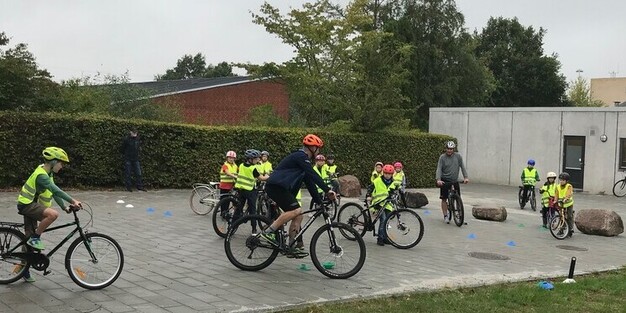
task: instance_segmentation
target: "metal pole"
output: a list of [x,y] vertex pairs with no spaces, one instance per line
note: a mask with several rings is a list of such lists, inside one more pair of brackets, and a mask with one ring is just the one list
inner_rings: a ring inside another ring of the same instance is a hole
[[576,257],[572,257],[571,260],[569,272],[568,278],[570,279],[574,279],[573,278],[576,262]]

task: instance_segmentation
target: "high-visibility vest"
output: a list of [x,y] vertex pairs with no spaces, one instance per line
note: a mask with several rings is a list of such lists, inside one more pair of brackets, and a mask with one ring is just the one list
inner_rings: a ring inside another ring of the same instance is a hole
[[323,169],[327,174],[329,177],[335,174],[336,174],[337,167],[338,166],[334,164],[332,165],[324,164]]
[[272,164],[268,161],[265,162],[258,165],[258,170],[261,175],[269,175],[273,170]]
[[[567,191],[570,188],[572,188],[572,185],[568,183],[563,187],[562,189],[560,184],[557,184],[556,189],[556,193],[558,193],[558,197],[560,200],[565,198]],[[570,198],[568,201],[564,201],[563,203],[563,207],[566,208],[571,207],[574,203],[573,198]]]
[[[226,174],[223,169],[222,167],[220,170],[220,182],[225,183],[234,183],[236,179],[232,177],[227,175]],[[231,164],[227,162],[223,162],[228,168],[229,173],[234,174],[232,173],[237,173],[237,169],[238,169],[236,164]]]
[[299,190],[296,196],[296,200],[297,200],[299,205],[300,205],[301,208],[302,206],[302,194],[301,190]]
[[534,185],[536,184],[536,180],[537,170],[534,168],[530,170],[526,167],[525,169],[524,167],[523,176],[524,176],[523,183],[525,185]]
[[[321,177],[323,181],[327,183],[328,181],[328,176],[326,172],[325,170],[324,172],[324,167],[323,165],[321,169],[317,167],[319,166],[313,165],[313,168],[316,173]],[[318,193],[323,193],[323,191],[318,185],[317,189]]]
[[242,162],[239,167],[239,170],[236,182],[234,188],[250,191],[250,190],[254,189],[256,180],[253,173],[257,166],[255,165],[245,166]]
[[374,170],[371,175],[371,178],[370,179],[372,183],[373,183],[375,179],[382,176],[382,170],[380,173],[375,170]]
[[555,196],[556,185],[557,184],[553,183],[548,185],[544,185],[539,189],[543,191],[541,194],[542,196],[541,200],[544,207],[548,207],[549,203],[549,198]]
[[[393,190],[398,188],[398,183],[394,181],[389,185],[384,184],[382,177],[378,177],[373,182],[374,186],[374,190],[372,192],[372,199],[371,206],[375,205],[385,200],[389,196],[389,192]],[[389,204],[385,205],[385,209],[389,210],[393,210],[393,207]]]
[[403,171],[399,171],[401,172],[394,172],[393,176],[394,182],[400,185],[404,182],[404,177],[405,175]]
[[36,180],[39,175],[48,175],[53,183],[54,183],[53,177],[52,173],[48,174],[43,167],[43,163],[35,169],[21,189],[17,199],[19,203],[24,204],[29,204],[33,202],[37,197],[37,202],[41,204],[47,208],[51,207],[52,201],[52,193],[50,190],[46,189],[38,195],[36,195]]

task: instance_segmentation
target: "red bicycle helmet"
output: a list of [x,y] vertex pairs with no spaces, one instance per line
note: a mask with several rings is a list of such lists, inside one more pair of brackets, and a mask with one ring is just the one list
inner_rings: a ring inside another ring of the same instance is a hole
[[383,166],[383,173],[389,174],[393,174],[395,170],[394,169],[393,165],[389,164]]
[[307,134],[303,139],[303,144],[307,146],[312,146],[319,147],[319,148],[323,147],[323,143],[322,139],[317,136],[313,134]]
[[395,168],[403,168],[403,166],[401,162],[395,162],[394,165]]

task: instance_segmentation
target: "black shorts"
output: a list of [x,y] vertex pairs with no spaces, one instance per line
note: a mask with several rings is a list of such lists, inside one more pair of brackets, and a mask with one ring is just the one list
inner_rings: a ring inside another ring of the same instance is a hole
[[[446,185],[448,186],[444,186],[440,187],[440,199],[445,200],[447,200],[448,199],[449,191],[451,187],[451,185]],[[458,195],[462,194],[461,193],[459,184],[458,182],[453,184]]]
[[267,194],[282,210],[286,212],[294,210],[300,208],[300,205],[296,199],[295,195],[294,195],[288,190],[278,185],[266,184],[265,189]]

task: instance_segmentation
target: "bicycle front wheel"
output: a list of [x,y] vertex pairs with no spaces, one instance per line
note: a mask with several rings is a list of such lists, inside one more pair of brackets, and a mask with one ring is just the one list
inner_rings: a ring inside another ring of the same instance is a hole
[[[275,260],[280,251],[270,243],[259,237],[260,233],[271,225],[272,222],[266,217],[258,215],[246,215],[236,221],[231,228],[224,242],[225,253],[230,262],[239,269],[247,271],[257,271],[267,267]],[[277,231],[273,234],[278,242],[282,242],[281,231]],[[258,233],[252,231],[254,227],[256,231],[258,225]]]
[[206,215],[212,211],[218,199],[217,191],[213,188],[207,186],[201,185],[193,189],[189,200],[190,206],[193,212],[199,215]]
[[550,220],[549,225],[550,233],[551,233],[553,237],[559,240],[563,240],[564,239],[568,236],[570,231],[569,226],[565,218],[561,218],[560,214],[557,214]]
[[525,203],[523,195],[524,191],[522,187],[521,189],[520,187],[518,195],[518,200],[520,208],[521,209],[523,210],[525,206],[526,203]]
[[124,258],[122,250],[118,243],[113,239],[107,235],[96,233],[87,233],[84,238],[79,237],[72,243],[68,249],[65,260],[65,266],[71,279],[79,286],[84,288],[93,290],[105,288],[115,282],[121,273],[124,265]]
[[464,223],[464,209],[462,199],[458,195],[452,199],[455,203],[455,209],[453,213],[452,214],[455,224],[459,227],[461,227]]
[[[356,203],[345,203],[339,210],[337,220],[337,222],[344,223],[350,226],[362,237],[364,236],[367,231],[367,226],[369,223],[369,217],[365,213],[363,207]],[[351,240],[355,240],[353,236],[352,232],[344,232],[342,228],[340,231],[344,237]]]
[[[365,243],[359,234],[352,227],[342,223],[334,222],[330,225],[326,224],[319,228],[313,235],[311,239],[310,250],[311,258],[314,265],[321,273],[330,278],[346,279],[354,275],[360,271],[365,261],[366,256]],[[346,236],[339,236],[337,230],[343,233],[351,233],[352,240],[346,238]]]
[[536,205],[537,207],[535,192],[534,190],[533,190],[529,192],[531,192],[530,198],[529,202],[530,200],[531,209],[534,211],[536,211]]
[[25,248],[28,252],[32,252],[32,248],[25,244],[23,248],[15,249],[20,243],[26,239],[26,237],[23,233],[16,229],[2,227],[4,228],[0,228],[0,284],[7,284],[12,283],[20,279],[27,271],[30,265],[26,259],[12,255],[8,251],[15,250],[12,252],[24,252]]
[[215,206],[217,208],[213,211],[212,220],[213,228],[216,234],[224,239],[226,237],[228,229],[238,204],[237,200],[233,197],[225,197],[218,202]]
[[626,196],[626,178],[616,182],[613,187],[613,194],[617,197],[622,197]]
[[422,220],[416,212],[408,209],[399,209],[390,213],[388,219],[387,217],[386,226],[387,238],[394,247],[401,249],[408,249],[413,247],[421,241],[424,233],[424,225]]

